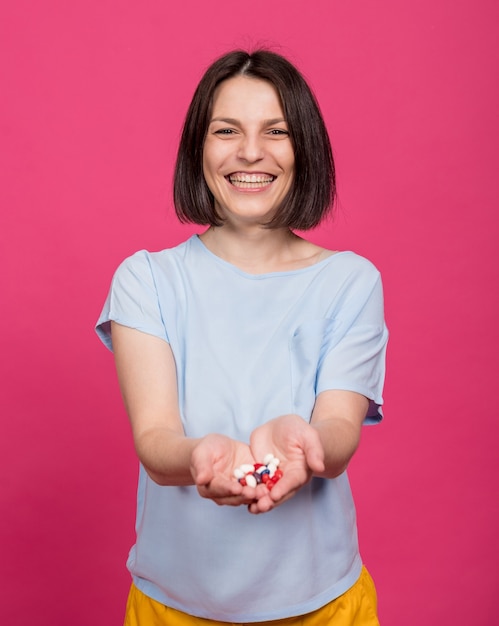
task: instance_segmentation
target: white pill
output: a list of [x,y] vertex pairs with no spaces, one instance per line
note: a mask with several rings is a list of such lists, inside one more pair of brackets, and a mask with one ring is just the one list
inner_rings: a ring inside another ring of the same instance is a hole
[[257,482],[255,477],[251,474],[245,475],[246,485],[253,488],[257,486]]
[[277,467],[279,466],[280,462],[279,458],[273,457],[272,463]]
[[263,463],[266,465],[267,465],[272,462],[274,458],[273,454],[269,453],[264,457]]
[[275,464],[271,462],[271,463],[268,464],[267,467],[268,468],[270,477],[273,477],[277,468]]
[[253,473],[254,469],[254,466],[249,464],[242,464],[239,469],[243,471],[245,475],[246,474],[249,473]]
[[243,472],[240,468],[236,468],[233,472],[234,477],[238,479],[238,480],[244,477],[245,476],[245,472]]

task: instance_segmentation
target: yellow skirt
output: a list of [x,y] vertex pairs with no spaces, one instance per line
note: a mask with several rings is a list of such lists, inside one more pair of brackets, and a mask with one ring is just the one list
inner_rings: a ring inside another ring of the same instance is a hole
[[[377,597],[374,582],[364,566],[358,580],[347,592],[323,607],[313,612],[300,616],[263,622],[254,622],[248,625],[264,624],[270,626],[379,626],[377,614]],[[132,584],[127,604],[124,626],[227,626],[232,623],[194,617],[163,605],[145,595]],[[243,626],[239,623],[233,626]]]

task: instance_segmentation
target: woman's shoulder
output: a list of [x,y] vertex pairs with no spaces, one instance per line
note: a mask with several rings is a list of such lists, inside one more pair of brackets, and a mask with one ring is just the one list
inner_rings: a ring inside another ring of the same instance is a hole
[[332,274],[336,276],[340,273],[348,274],[372,276],[379,276],[379,271],[372,261],[361,255],[351,250],[333,250],[318,246],[314,246],[313,253],[310,258],[314,260],[310,264],[318,267],[322,267]]
[[381,288],[381,276],[379,271],[372,261],[361,255],[350,250],[336,251],[332,254],[328,255],[321,263],[320,280],[321,289],[327,292],[328,290],[339,291],[343,293],[358,294],[360,298],[365,294],[370,293],[375,289]]
[[328,256],[334,257],[334,262],[347,268],[351,268],[352,270],[369,273],[379,273],[378,269],[372,261],[358,253],[351,250],[345,250],[341,251],[336,251]]
[[344,271],[350,272],[373,274],[379,273],[375,265],[369,260],[356,252],[349,250],[340,250],[327,248],[309,241],[302,239],[301,244],[302,261],[301,262],[303,267],[312,266],[321,266],[330,267],[333,272],[337,273],[340,269]]
[[118,269],[123,268],[129,270],[135,268],[146,267],[150,267],[155,264],[165,264],[177,258],[182,258],[188,251],[191,247],[195,236],[193,236],[188,239],[171,247],[153,251],[146,249],[141,249],[124,258],[122,262],[119,264]]

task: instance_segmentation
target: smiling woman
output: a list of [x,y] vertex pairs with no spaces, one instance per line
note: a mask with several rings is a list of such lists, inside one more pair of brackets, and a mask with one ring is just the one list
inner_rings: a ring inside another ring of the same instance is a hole
[[[289,626],[377,626],[376,592],[358,551],[354,504],[345,470],[358,445],[363,423],[380,421],[387,333],[383,317],[383,297],[379,273],[368,261],[351,252],[336,252],[318,247],[292,231],[314,227],[331,211],[336,187],[330,143],[317,103],[300,73],[285,58],[267,51],[231,52],[214,63],[200,81],[187,115],[177,160],[174,196],[179,219],[209,227],[176,247],[153,253],[142,251],[125,260],[117,270],[96,330],[112,350],[140,464],[136,541],[127,564],[133,578],[125,625],[181,625],[235,623],[282,621]],[[280,479],[269,487],[257,471],[269,453],[279,462]],[[233,471],[245,467],[256,471],[241,483]]]
[[224,223],[249,222],[260,224],[271,222],[277,210],[283,203],[292,185],[294,172],[294,151],[279,97],[274,87],[269,82],[242,76],[237,76],[222,83],[215,91],[212,108],[212,114],[204,144],[203,159],[203,170],[205,181],[214,198],[214,210]]
[[[316,227],[333,208],[335,196],[335,169],[327,130],[315,98],[310,88],[297,69],[281,56],[265,50],[259,50],[251,54],[241,51],[235,51],[222,57],[210,66],[198,85],[187,114],[178,153],[174,184],[174,199],[178,217],[181,221],[217,226],[223,223],[215,211],[213,196],[203,176],[203,154],[210,124],[218,114],[214,112],[215,103],[219,100],[221,89],[232,80],[254,79],[260,87],[266,87],[268,111],[251,111],[258,114],[260,123],[269,124],[269,134],[278,136],[287,131],[294,153],[294,180],[284,201],[277,211],[270,225],[305,230]],[[241,118],[240,109],[232,109],[232,113],[223,115],[226,127],[220,129],[224,135],[236,132],[237,122],[244,122]],[[256,108],[256,101],[239,99],[240,104]],[[252,97],[258,91],[253,82]],[[271,108],[276,111],[275,116],[270,113]]]

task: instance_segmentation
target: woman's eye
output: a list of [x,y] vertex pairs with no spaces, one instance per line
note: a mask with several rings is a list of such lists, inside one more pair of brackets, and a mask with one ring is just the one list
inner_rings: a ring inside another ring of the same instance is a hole
[[289,135],[289,132],[287,130],[281,129],[272,129],[268,132],[270,132],[270,134],[278,136],[280,135],[287,136]]
[[229,135],[234,133],[233,129],[228,128],[224,128],[215,131],[215,134],[225,135]]

